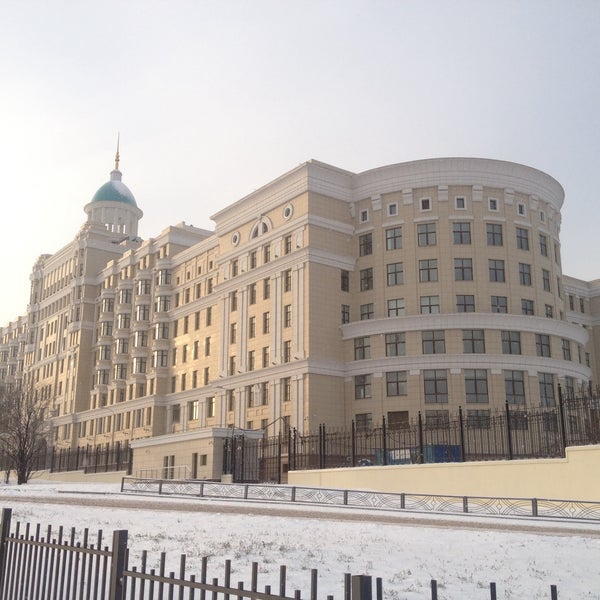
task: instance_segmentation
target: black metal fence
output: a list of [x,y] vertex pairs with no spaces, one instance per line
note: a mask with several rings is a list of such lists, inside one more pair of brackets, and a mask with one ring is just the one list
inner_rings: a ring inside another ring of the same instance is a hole
[[[44,533],[39,525],[33,527],[28,523],[23,526],[18,522],[11,533],[11,508],[5,508],[2,512],[0,535],[0,600],[13,600],[20,598],[31,600],[158,600],[177,598],[181,600],[205,600],[209,592],[211,600],[228,600],[232,596],[240,600],[247,598],[254,600],[298,600],[302,597],[316,600],[318,596],[318,571],[311,569],[309,593],[299,591],[287,592],[287,566],[280,566],[278,586],[265,585],[263,592],[258,589],[258,563],[253,561],[249,586],[242,581],[232,581],[233,570],[230,559],[226,561],[222,580],[208,577],[208,557],[201,558],[199,577],[187,573],[186,554],[181,554],[177,571],[167,571],[166,552],[161,552],[158,569],[148,567],[148,551],[141,552],[141,563],[135,566],[129,564],[128,532],[124,530],[113,531],[111,548],[105,544],[102,530],[98,531],[95,542],[91,538],[89,530],[85,529],[81,540],[76,539],[75,527],[66,532],[61,526],[55,533],[49,525]],[[364,576],[344,575],[343,600],[372,600],[371,577],[368,588]],[[381,579],[377,579],[376,600],[383,599]],[[333,596],[327,595],[328,600],[333,600]]]
[[[129,474],[131,473],[133,456],[132,451],[128,443],[122,444],[118,442],[112,445],[108,444],[102,446],[79,448],[73,450],[69,448],[65,449],[45,448],[34,457],[33,471],[49,470],[51,472],[60,472],[82,470],[86,473],[97,473],[102,472],[125,471]],[[0,469],[5,471],[14,468],[7,457],[0,454]]]
[[378,465],[564,457],[566,447],[600,443],[600,396],[564,399],[561,393],[555,406],[542,406],[534,408],[506,404],[502,411],[475,411],[459,409],[457,413],[443,418],[429,418],[420,412],[415,420],[402,426],[390,426],[384,419],[381,426],[366,430],[357,428],[354,422],[350,430],[333,430],[321,424],[317,433],[303,435],[290,428],[286,434],[261,440],[249,439],[241,435],[224,440],[224,452],[223,473],[232,474],[234,482],[286,482],[288,470],[303,470]]

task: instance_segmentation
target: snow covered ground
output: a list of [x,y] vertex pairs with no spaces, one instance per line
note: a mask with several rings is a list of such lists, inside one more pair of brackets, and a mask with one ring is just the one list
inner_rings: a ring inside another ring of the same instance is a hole
[[[288,591],[299,589],[306,593],[310,588],[310,570],[317,567],[319,598],[332,593],[337,600],[342,599],[343,573],[366,574],[383,578],[384,598],[391,600],[424,600],[430,598],[430,579],[437,579],[440,600],[489,599],[489,581],[497,582],[498,598],[521,600],[550,598],[550,585],[556,583],[560,600],[600,599],[600,523],[568,524],[570,531],[565,534],[563,522],[535,522],[540,530],[524,532],[513,529],[533,523],[528,520],[438,516],[425,525],[419,520],[424,516],[403,512],[401,523],[382,523],[375,520],[381,512],[361,509],[353,511],[362,517],[358,521],[336,520],[335,515],[353,509],[294,507],[298,511],[314,510],[315,519],[298,515],[274,516],[272,505],[263,505],[266,515],[244,514],[241,502],[218,502],[199,499],[195,502],[210,504],[215,512],[196,512],[176,510],[181,499],[164,499],[165,510],[142,508],[150,499],[140,498],[140,508],[105,508],[76,505],[77,500],[95,498],[91,493],[117,494],[120,486],[109,484],[58,484],[34,481],[24,486],[0,485],[0,506],[13,508],[13,520],[49,525],[103,530],[107,541],[115,528],[129,530],[130,564],[138,564],[142,549],[148,550],[151,566],[157,566],[160,552],[167,551],[170,570],[177,570],[180,553],[186,553],[190,572],[198,573],[201,556],[209,556],[208,576],[222,578],[225,559],[231,559],[234,571],[232,581],[250,581],[251,561],[259,562],[259,590],[269,583],[277,590],[280,564],[287,565]],[[24,502],[25,496],[49,497],[69,500],[68,504],[32,503]],[[233,505],[243,511],[238,514],[224,511]]]

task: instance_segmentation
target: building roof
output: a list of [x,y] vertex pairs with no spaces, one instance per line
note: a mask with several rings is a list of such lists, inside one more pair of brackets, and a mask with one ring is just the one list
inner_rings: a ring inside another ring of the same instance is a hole
[[131,205],[137,207],[136,201],[131,191],[121,180],[122,175],[120,171],[116,169],[110,173],[110,180],[100,187],[94,195],[91,202],[119,202]]

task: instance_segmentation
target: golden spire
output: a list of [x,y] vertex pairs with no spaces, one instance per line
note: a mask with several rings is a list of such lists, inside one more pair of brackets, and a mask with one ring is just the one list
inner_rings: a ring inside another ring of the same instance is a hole
[[115,158],[115,170],[119,171],[119,165],[120,157],[119,152],[120,136],[120,132],[118,133],[117,148]]

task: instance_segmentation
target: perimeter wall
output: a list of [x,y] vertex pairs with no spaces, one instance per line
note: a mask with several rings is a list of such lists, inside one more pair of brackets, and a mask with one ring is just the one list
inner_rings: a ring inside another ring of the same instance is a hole
[[288,484],[298,486],[351,489],[361,489],[387,492],[444,495],[500,497],[514,497],[600,501],[600,444],[566,448],[566,458],[454,463],[439,463],[414,465],[376,466],[304,471],[289,471]]

